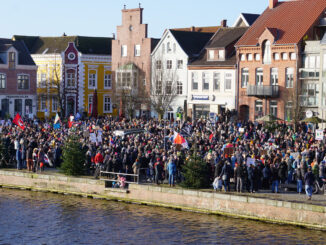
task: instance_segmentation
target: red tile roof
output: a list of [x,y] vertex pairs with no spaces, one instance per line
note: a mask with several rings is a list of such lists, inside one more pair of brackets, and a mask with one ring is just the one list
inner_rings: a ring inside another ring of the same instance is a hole
[[236,46],[250,46],[257,45],[260,35],[264,32],[266,28],[273,30],[272,33],[277,29],[277,39],[275,40],[275,44],[291,44],[298,43],[326,8],[326,0],[293,0],[291,1],[279,2],[274,9],[267,8],[263,13],[237,43]]

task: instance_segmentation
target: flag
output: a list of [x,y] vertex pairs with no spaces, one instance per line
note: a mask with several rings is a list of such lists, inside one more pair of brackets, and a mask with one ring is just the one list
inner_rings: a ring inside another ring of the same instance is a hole
[[60,127],[60,123],[56,123],[58,124],[54,124],[53,127],[55,129],[60,129],[61,125]]
[[20,115],[19,114],[18,112],[13,120],[13,123],[17,125],[23,130],[25,129],[25,126]]
[[183,146],[184,148],[188,148],[188,144],[184,137],[178,133],[176,132],[175,131],[174,136],[173,143],[175,144],[179,144]]
[[209,137],[209,141],[211,141],[212,140],[214,135],[212,133]]
[[73,124],[73,121],[71,117],[69,117],[68,123],[68,127],[71,128]]
[[58,114],[59,113],[56,113],[55,120],[54,119],[54,124],[58,124],[57,123],[60,119],[60,118]]

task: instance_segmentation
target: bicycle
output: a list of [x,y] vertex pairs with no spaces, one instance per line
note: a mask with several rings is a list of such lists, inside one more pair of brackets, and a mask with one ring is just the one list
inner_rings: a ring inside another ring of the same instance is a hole
[[315,179],[313,190],[313,194],[319,194],[320,192],[324,194],[326,194],[325,192],[326,190],[326,179],[321,179],[320,181],[316,180]]

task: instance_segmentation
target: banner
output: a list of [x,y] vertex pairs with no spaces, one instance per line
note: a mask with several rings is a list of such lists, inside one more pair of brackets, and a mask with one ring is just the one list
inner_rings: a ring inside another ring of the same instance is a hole
[[18,112],[13,120],[13,123],[17,125],[18,126],[23,130],[25,129],[25,126],[20,115],[19,116]]
[[316,129],[316,137],[315,135],[316,140],[323,140],[324,136],[323,130],[321,129]]

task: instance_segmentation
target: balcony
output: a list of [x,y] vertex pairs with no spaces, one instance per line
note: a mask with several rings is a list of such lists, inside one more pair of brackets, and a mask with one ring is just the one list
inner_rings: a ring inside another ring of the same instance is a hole
[[247,88],[247,96],[264,97],[270,97],[275,98],[279,96],[279,86],[277,85],[268,86],[262,85],[248,85]]
[[318,101],[317,96],[301,95],[299,95],[300,106],[305,107],[318,107]]
[[299,71],[299,78],[302,79],[319,79],[319,73],[320,75],[319,69],[313,68],[300,68]]

